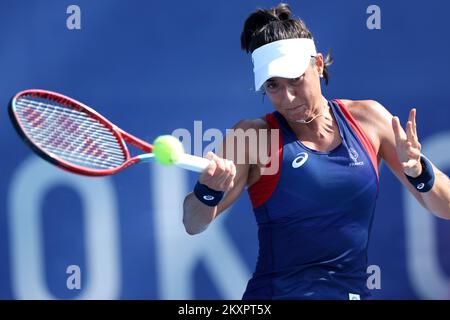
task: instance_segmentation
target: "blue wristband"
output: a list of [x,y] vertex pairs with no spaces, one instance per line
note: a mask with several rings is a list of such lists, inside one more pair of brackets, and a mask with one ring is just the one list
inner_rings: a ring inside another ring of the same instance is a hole
[[224,193],[223,191],[217,191],[212,189],[205,185],[200,183],[201,182],[197,182],[194,189],[194,193],[198,199],[200,201],[204,204],[208,206],[214,207],[215,206],[220,202],[223,197]]
[[422,154],[421,158],[422,172],[418,177],[414,178],[411,177],[405,174],[410,183],[414,186],[417,191],[423,193],[427,192],[433,188],[435,177],[431,162],[425,157]]

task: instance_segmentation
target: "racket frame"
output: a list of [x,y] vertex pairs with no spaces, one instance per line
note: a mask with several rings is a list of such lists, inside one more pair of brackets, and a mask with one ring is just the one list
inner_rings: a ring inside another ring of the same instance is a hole
[[[146,162],[153,159],[153,154],[147,154],[152,152],[153,146],[149,143],[130,134],[118,127],[94,110],[86,105],[76,100],[56,92],[39,89],[29,89],[17,93],[10,101],[8,108],[8,112],[14,127],[24,142],[31,147],[32,150],[44,159],[64,170],[82,175],[95,176],[104,176],[114,174],[132,165],[142,162]],[[34,143],[32,139],[23,128],[20,118],[15,113],[17,99],[23,96],[32,96],[50,100],[75,110],[84,112],[94,119],[109,129],[114,135],[124,154],[125,160],[122,164],[116,167],[107,169],[95,169],[82,166],[71,163],[55,155],[44,150],[38,145]],[[131,157],[130,153],[127,147],[126,142],[138,148],[147,153]]]

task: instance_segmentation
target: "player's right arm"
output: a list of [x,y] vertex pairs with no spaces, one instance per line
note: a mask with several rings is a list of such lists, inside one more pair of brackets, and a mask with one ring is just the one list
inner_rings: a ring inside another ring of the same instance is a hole
[[[214,219],[237,199],[248,182],[249,174],[256,164],[250,164],[257,162],[252,158],[257,155],[250,155],[249,152],[248,144],[239,143],[235,137],[228,133],[221,145],[221,150],[220,154],[225,157],[222,158],[211,152],[207,154],[206,158],[210,159],[210,164],[201,174],[199,178],[199,182],[216,191],[225,191],[224,197],[218,205],[213,207],[203,204],[192,191],[185,198],[183,205],[183,223],[188,234],[192,235],[200,233],[205,230]],[[261,125],[261,119],[256,120],[243,120],[236,124],[232,129],[244,129],[242,130],[255,129]],[[227,145],[230,146],[230,139],[234,140],[233,147],[234,153],[227,152]],[[243,155],[238,152],[244,152],[245,159],[245,163],[239,163],[243,161],[236,161],[238,157]]]

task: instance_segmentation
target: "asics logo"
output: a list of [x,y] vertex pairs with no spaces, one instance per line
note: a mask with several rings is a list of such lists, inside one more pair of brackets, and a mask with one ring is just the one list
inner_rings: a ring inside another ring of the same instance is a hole
[[307,161],[308,157],[308,153],[304,152],[302,152],[293,160],[292,165],[293,168],[298,168],[300,167]]

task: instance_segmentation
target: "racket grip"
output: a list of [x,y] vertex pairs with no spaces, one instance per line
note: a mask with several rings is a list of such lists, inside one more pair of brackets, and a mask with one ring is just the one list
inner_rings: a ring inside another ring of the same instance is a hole
[[188,170],[197,172],[201,172],[209,165],[210,161],[210,160],[207,159],[202,157],[195,156],[188,154],[184,153],[186,154],[181,155],[179,159],[175,164],[177,166]]

